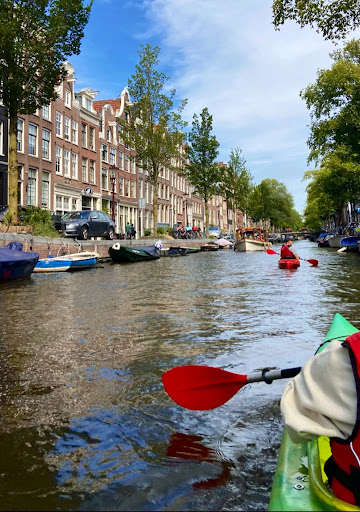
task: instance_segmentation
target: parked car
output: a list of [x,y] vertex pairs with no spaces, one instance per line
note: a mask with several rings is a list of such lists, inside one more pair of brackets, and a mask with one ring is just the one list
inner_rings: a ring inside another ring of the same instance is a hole
[[221,238],[222,237],[222,233],[220,227],[218,226],[210,226],[209,229],[209,236],[213,236],[217,238]]
[[84,210],[82,211],[74,211],[64,214],[61,218],[61,228],[59,232],[68,237],[75,237],[86,241],[89,237],[104,237],[110,240],[114,238],[115,225],[111,218],[108,215],[101,211],[95,210]]

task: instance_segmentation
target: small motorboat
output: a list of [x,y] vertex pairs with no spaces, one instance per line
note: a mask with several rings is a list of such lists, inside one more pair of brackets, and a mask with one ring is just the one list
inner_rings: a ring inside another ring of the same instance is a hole
[[341,249],[346,249],[346,251],[351,251],[358,252],[358,240],[359,240],[357,236],[347,236],[349,237],[345,237],[340,240],[340,245]]
[[114,263],[135,262],[151,260],[160,259],[160,250],[162,249],[162,245],[161,240],[155,244],[150,246],[140,246],[134,245],[132,246],[122,245],[118,242],[114,244],[111,248],[110,246],[108,251],[111,258]]
[[206,243],[200,247],[200,250],[203,251],[218,251],[219,249],[219,245],[218,245],[214,242],[210,242],[212,243]]
[[26,278],[32,274],[39,258],[39,253],[35,252],[22,252],[23,244],[19,242],[11,242],[4,248],[0,248],[0,282],[4,282]]
[[169,248],[165,248],[161,249],[160,254],[162,257],[165,256],[174,257],[181,256],[185,256],[188,254],[188,250],[189,249],[176,246],[173,246]]
[[37,263],[35,267],[34,272],[38,273],[43,272],[62,272],[71,270],[75,270],[91,268],[95,267],[97,263],[99,255],[94,252],[79,252],[75,253],[61,256],[51,257],[40,259]]
[[278,265],[280,269],[295,269],[299,267],[300,266],[300,262],[295,259],[289,258],[278,259]]

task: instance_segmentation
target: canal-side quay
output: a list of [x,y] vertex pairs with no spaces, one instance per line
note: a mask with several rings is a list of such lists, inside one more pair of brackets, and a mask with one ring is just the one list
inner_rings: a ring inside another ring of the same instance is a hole
[[116,239],[112,240],[94,239],[83,241],[78,241],[71,238],[53,238],[37,236],[23,233],[6,233],[0,235],[0,247],[5,247],[9,242],[16,241],[23,243],[23,251],[39,252],[39,258],[46,258],[50,254],[53,256],[68,254],[81,251],[94,251],[98,253],[100,260],[110,260],[108,249],[115,243],[125,246],[135,246],[153,245],[160,239],[164,249],[171,247],[198,247],[207,243],[211,242],[211,239],[199,239],[189,240],[185,239],[181,240],[175,239],[158,237],[154,238],[147,238],[136,240],[120,240]]

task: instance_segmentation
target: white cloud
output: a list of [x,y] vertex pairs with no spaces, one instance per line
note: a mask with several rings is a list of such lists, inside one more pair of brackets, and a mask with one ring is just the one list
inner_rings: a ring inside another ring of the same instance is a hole
[[[299,96],[300,91],[316,80],[317,69],[331,67],[330,53],[335,48],[312,29],[303,29],[292,23],[286,23],[279,32],[275,31],[272,24],[271,1],[255,0],[196,0],[149,0],[145,2],[152,33],[159,39],[160,53],[160,64],[168,67],[172,83],[181,99],[188,98],[188,104],[184,115],[191,125],[193,114],[207,107],[213,118],[213,132],[220,143],[219,160],[227,161],[231,147],[238,147],[242,149],[251,172],[253,165],[257,170],[261,161],[269,162],[264,167],[273,177],[282,176],[287,187],[291,182],[297,209],[302,210],[305,204],[305,187],[301,180],[306,169],[308,125],[310,120],[304,101]],[[297,157],[301,164],[294,168],[294,161]],[[286,168],[292,168],[291,176],[287,174]]]

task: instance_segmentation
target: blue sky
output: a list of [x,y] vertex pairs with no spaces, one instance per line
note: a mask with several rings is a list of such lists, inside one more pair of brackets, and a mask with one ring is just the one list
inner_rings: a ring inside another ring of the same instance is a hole
[[306,183],[302,179],[305,171],[315,165],[307,166],[308,147],[306,143],[309,133],[310,114],[299,95],[300,91],[316,80],[318,69],[329,68],[333,62],[329,55],[336,47],[309,28],[302,29],[293,23],[287,22],[280,31],[275,31],[272,24],[271,0],[98,0],[94,0],[90,21],[86,28],[80,55],[69,58],[75,69],[76,90],[87,87],[99,91],[98,100],[118,97],[132,74],[139,59],[140,45],[147,43],[161,47],[158,70],[170,77],[168,87],[176,89],[178,100],[187,99],[188,103],[183,116],[191,128],[194,113],[199,114],[206,106],[213,117],[213,133],[220,144],[218,160],[228,162],[231,148],[241,148],[256,185],[266,178],[273,178],[283,183],[294,198],[295,207],[301,214],[306,204]]

